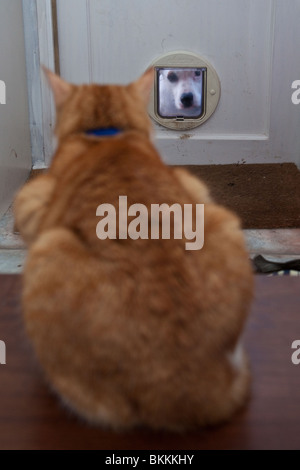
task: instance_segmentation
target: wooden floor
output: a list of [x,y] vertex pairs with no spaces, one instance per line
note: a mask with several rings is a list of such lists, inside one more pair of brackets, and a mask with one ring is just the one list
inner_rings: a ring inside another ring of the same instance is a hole
[[128,433],[115,433],[88,426],[66,412],[46,387],[23,330],[20,302],[21,281],[19,275],[0,276],[0,339],[6,343],[6,365],[0,365],[0,449],[65,449],[146,450],[229,449],[300,449],[300,365],[294,365],[291,360],[292,352],[291,345],[293,341],[300,338],[300,279],[257,276],[255,301],[245,334],[245,344],[251,360],[253,376],[253,384],[252,397],[247,407],[234,418],[230,423],[218,428],[181,435],[155,433],[145,430],[138,430]]

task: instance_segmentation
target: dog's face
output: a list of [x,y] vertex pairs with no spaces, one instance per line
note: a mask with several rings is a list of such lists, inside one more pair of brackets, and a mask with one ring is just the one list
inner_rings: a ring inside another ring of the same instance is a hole
[[162,103],[162,107],[168,115],[170,113],[176,112],[177,114],[190,115],[200,114],[202,103],[202,71],[198,69],[164,69],[160,71],[159,79],[160,87],[160,99]]

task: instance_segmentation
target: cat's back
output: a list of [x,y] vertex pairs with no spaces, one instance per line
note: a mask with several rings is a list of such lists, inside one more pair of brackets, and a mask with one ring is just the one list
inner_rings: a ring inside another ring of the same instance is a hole
[[[178,190],[184,192],[170,168],[162,162],[161,158],[155,147],[150,140],[139,133],[131,131],[122,133],[113,139],[104,139],[90,138],[84,135],[72,137],[62,144],[55,155],[49,172],[55,176],[61,189],[76,190],[83,190],[88,183],[94,183],[90,186],[90,193],[95,192],[96,183],[105,182],[105,186],[102,187],[102,191],[119,191],[125,188],[136,197],[143,198],[148,189],[152,188],[152,193],[158,195],[163,188],[165,196],[168,190],[172,195],[172,190],[176,187],[178,197]],[[135,180],[135,185],[130,185]],[[119,187],[123,182],[123,188]]]
[[53,160],[49,173],[55,176],[57,181],[54,193],[42,225],[43,230],[59,225],[75,228],[79,224],[82,231],[88,234],[95,233],[96,211],[99,205],[108,204],[113,206],[118,214],[120,197],[127,200],[127,208],[135,204],[143,205],[151,219],[151,209],[154,204],[165,204],[170,207],[174,204],[195,204],[195,200],[181,184],[172,169],[163,163],[156,149],[149,139],[138,133],[132,132],[125,132],[112,139],[97,139],[84,136],[69,139],[57,152]]

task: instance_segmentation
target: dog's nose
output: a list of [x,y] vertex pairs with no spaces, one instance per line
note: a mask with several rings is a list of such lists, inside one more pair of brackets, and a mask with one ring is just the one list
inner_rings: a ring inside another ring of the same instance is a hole
[[180,98],[183,105],[183,106],[187,108],[193,105],[193,94],[191,93],[183,93]]

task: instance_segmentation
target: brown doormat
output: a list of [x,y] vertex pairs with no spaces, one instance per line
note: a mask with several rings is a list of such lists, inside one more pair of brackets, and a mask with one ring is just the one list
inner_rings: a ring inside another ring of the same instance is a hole
[[210,165],[190,165],[184,167],[200,178],[208,185],[215,200],[233,210],[240,216],[244,229],[300,228],[300,172],[294,163],[284,163],[282,164],[252,164]]
[[[235,211],[241,217],[243,228],[248,229],[300,228],[300,172],[294,163],[285,163],[281,164],[242,164],[220,165],[194,165],[182,166],[203,180],[209,187],[212,195],[216,201]],[[32,177],[39,174],[40,170],[34,170]]]

